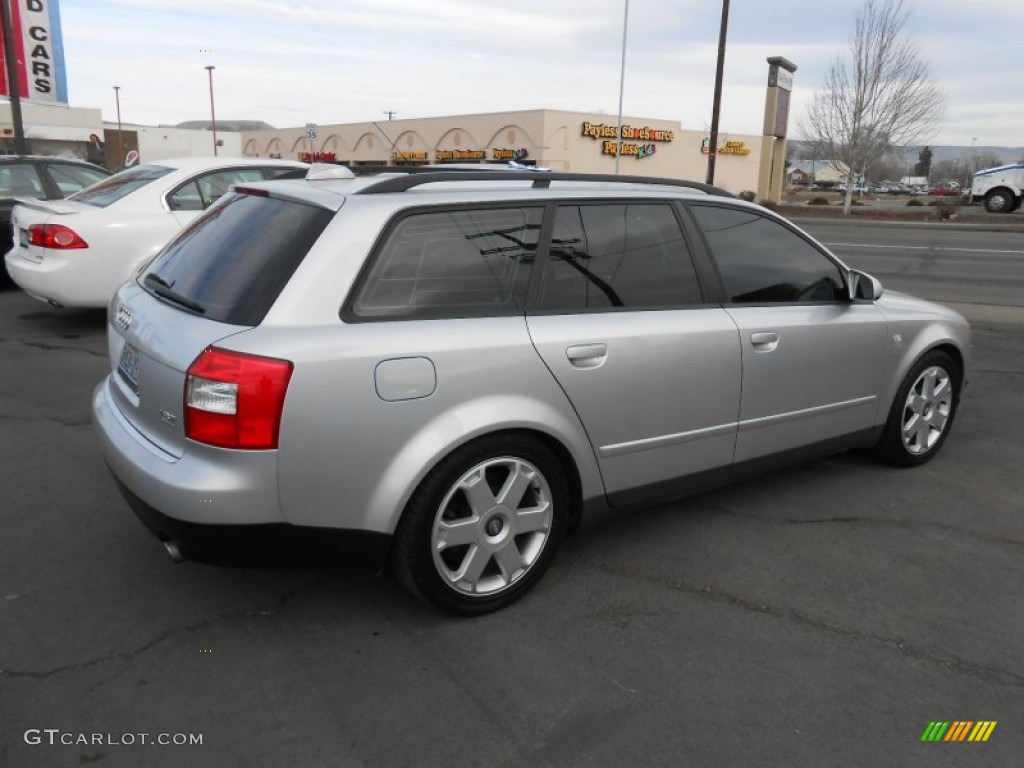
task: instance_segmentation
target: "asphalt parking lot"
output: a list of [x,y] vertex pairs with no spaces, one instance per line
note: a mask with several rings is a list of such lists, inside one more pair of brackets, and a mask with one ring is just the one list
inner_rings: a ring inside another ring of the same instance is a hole
[[[952,434],[936,460],[916,470],[893,470],[857,453],[826,459],[657,508],[594,520],[569,541],[539,587],[510,609],[478,619],[457,621],[416,602],[390,580],[330,567],[245,569],[174,563],[125,506],[96,449],[90,425],[89,394],[108,368],[103,313],[52,309],[10,289],[0,292],[0,686],[0,766],[100,766],[1020,766],[1024,748],[1024,450],[1024,295],[1006,287],[1024,280],[1024,234],[976,232],[970,239],[986,251],[985,270],[966,282],[958,270],[969,254],[953,257],[927,244],[959,242],[945,231],[921,227],[878,237],[880,243],[907,243],[907,250],[871,248],[864,227],[821,226],[822,241],[849,240],[835,251],[855,266],[869,258],[884,284],[956,303],[973,320],[975,369]],[[986,743],[921,743],[922,732],[934,721],[997,721]],[[202,744],[151,743],[160,737],[198,736]]]

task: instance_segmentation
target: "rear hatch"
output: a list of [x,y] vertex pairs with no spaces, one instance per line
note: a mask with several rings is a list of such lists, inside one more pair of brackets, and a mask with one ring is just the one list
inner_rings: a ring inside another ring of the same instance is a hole
[[265,195],[232,193],[174,238],[140,275],[139,279],[122,287],[109,307],[108,336],[113,397],[121,413],[148,440],[172,456],[181,457],[187,447],[183,409],[188,368],[205,349],[259,324],[333,215],[333,210]]

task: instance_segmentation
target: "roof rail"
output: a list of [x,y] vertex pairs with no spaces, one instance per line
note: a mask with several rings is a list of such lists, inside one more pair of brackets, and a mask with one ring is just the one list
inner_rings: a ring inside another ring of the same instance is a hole
[[[418,169],[414,172],[381,180],[359,190],[353,194],[376,194],[406,191],[415,187],[431,183],[474,181],[531,181],[533,188],[548,188],[553,181],[566,182],[636,184],[687,188],[702,191],[710,195],[725,197],[736,197],[720,188],[698,182],[669,178],[558,172],[464,170],[437,170],[423,171]],[[389,172],[403,173],[404,169],[396,167],[393,172],[389,166]]]

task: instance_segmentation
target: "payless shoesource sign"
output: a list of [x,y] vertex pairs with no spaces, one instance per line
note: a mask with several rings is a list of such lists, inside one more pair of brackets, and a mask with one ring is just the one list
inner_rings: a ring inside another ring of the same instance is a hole
[[647,126],[639,127],[624,125],[619,129],[614,125],[599,123],[582,122],[581,135],[601,141],[601,154],[614,156],[618,154],[643,159],[656,153],[658,143],[668,143],[675,139],[674,131],[652,128]]
[[[20,97],[33,100],[67,104],[67,94],[62,35],[59,12],[59,0],[12,0],[11,7],[13,43]],[[0,76],[0,95],[10,95],[5,66]],[[0,38],[0,52],[5,60],[8,54]]]

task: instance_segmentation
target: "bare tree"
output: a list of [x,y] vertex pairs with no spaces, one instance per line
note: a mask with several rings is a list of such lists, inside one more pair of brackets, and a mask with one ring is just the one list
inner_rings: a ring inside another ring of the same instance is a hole
[[843,214],[849,213],[854,185],[870,166],[896,148],[922,142],[930,136],[942,111],[943,93],[934,82],[914,43],[904,35],[907,16],[903,0],[865,0],[855,20],[855,27],[849,41],[849,59],[839,58],[833,62],[822,90],[816,94],[802,128],[804,134],[847,180]]

